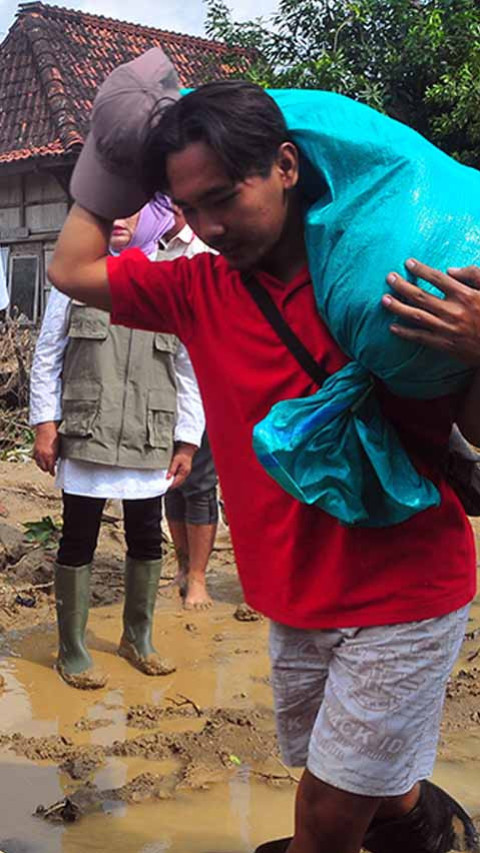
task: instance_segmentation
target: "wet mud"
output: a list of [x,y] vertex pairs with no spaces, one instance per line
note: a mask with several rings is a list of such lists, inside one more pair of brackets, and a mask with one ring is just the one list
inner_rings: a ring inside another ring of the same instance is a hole
[[[45,516],[59,517],[60,503],[49,482],[28,466],[0,466],[3,488],[0,497],[10,510],[0,537],[0,786],[7,794],[0,806],[0,851],[6,853],[83,853],[113,850],[126,853],[248,853],[264,840],[291,834],[296,786],[301,771],[283,765],[276,744],[267,652],[268,622],[243,604],[231,552],[226,541],[213,553],[209,578],[215,605],[208,613],[183,612],[174,584],[175,565],[171,549],[167,555],[166,573],[157,603],[154,637],[157,649],[175,660],[177,671],[161,678],[146,678],[116,654],[121,631],[122,568],[123,542],[121,523],[113,516],[103,527],[94,575],[95,595],[89,622],[88,643],[96,662],[111,675],[107,688],[93,693],[76,691],[64,684],[54,669],[56,638],[52,589],[52,551],[25,545],[21,523]],[[475,602],[460,658],[448,686],[435,779],[459,799],[475,816],[480,817],[480,605]],[[20,603],[19,595],[36,599],[33,607]]]
[[[160,838],[162,846],[150,849],[180,851],[248,851],[271,834],[289,832],[297,775],[281,763],[276,744],[266,654],[267,626],[264,620],[240,624],[234,617],[236,602],[218,601],[210,614],[185,614],[171,595],[159,598],[156,616],[155,642],[176,658],[177,672],[160,679],[146,678],[115,654],[120,628],[121,604],[92,610],[89,628],[89,645],[96,660],[110,673],[109,687],[94,694],[74,691],[61,681],[53,668],[56,638],[53,625],[39,626],[27,634],[5,638],[2,670],[6,684],[0,714],[0,784],[4,784],[13,767],[28,780],[33,797],[23,799],[22,830],[17,841],[46,830],[59,846],[37,846],[36,851],[112,849],[106,841],[104,824],[135,826],[137,810],[147,813],[148,843],[118,839],[118,851],[144,852]],[[49,770],[49,785],[35,784],[37,770]],[[0,850],[11,853],[0,835]],[[234,813],[233,830],[226,831]]]

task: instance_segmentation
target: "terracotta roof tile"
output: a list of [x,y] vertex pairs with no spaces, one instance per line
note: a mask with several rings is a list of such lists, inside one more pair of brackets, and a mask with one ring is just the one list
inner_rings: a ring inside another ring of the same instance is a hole
[[173,62],[182,86],[194,86],[214,77],[225,78],[249,64],[249,53],[240,49],[234,52],[220,43],[205,39],[142,26],[37,2],[20,4],[16,20],[0,48],[0,165],[35,157],[50,157],[75,152],[83,142],[88,128],[88,120],[96,90],[108,74],[118,65],[133,58],[153,46],[161,46]]

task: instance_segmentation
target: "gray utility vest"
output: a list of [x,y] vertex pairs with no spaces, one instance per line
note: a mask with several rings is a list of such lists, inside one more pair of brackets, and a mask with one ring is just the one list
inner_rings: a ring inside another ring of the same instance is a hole
[[161,469],[169,466],[173,448],[173,431],[176,414],[176,387],[174,357],[179,341],[172,335],[133,330],[111,324],[107,312],[72,302],[68,340],[62,375],[62,420],[59,431],[61,436],[60,457],[129,468]]

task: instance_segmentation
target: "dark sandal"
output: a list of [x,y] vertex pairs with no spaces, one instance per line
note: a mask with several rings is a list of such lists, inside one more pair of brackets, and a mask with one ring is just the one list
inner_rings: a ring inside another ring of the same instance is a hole
[[453,850],[468,853],[480,853],[479,836],[471,819],[464,809],[448,794],[437,786],[427,781],[422,781],[419,801],[412,811],[398,819],[383,821],[372,820],[362,845],[370,853],[433,853],[449,853]]
[[292,836],[288,838],[285,838],[267,842],[263,844],[256,848],[255,853],[285,853],[292,840]]

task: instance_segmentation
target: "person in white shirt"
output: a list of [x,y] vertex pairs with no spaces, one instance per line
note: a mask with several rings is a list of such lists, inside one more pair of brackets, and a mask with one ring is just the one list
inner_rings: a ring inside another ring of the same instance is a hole
[[[165,512],[176,553],[179,573],[179,586],[185,609],[203,610],[213,605],[206,586],[206,570],[216,535],[218,519],[217,477],[206,431],[203,436],[201,446],[194,458],[190,475],[180,487],[167,493],[165,497]],[[188,226],[181,210],[172,204],[174,223],[161,239],[158,260],[170,260],[182,256],[190,258],[202,252],[212,251]]]
[[[9,298],[7,286],[6,270],[4,268],[3,259],[0,252],[0,311],[5,310],[8,306],[9,302]],[[7,511],[4,505],[0,502],[0,515],[6,515]]]
[[[185,481],[204,431],[205,419],[196,381],[186,349],[172,336],[110,326],[108,314],[73,301],[52,288],[35,353],[31,375],[30,422],[35,428],[34,458],[41,469],[54,475],[63,495],[63,530],[54,574],[59,637],[58,672],[67,683],[80,689],[104,687],[108,678],[93,662],[84,640],[88,616],[91,566],[97,543],[103,509],[107,498],[122,499],[127,550],[125,566],[125,601],[119,653],[147,675],[162,675],[176,668],[157,653],[152,644],[152,621],[161,568],[161,495]],[[128,219],[114,222],[110,248],[115,254],[132,245],[155,257],[159,239],[172,222],[171,213],[154,203]]]
[[9,301],[9,297],[7,285],[7,277],[6,270],[4,266],[3,256],[0,256],[0,311],[4,310],[8,307]]

